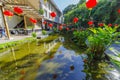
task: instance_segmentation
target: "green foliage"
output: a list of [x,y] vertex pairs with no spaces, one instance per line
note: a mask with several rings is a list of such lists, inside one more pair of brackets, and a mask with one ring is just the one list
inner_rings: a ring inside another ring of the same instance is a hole
[[42,30],[42,34],[45,35],[48,33],[44,30]]
[[44,14],[44,10],[43,9],[39,9],[39,12],[42,16]]
[[63,11],[63,14],[66,14],[67,13],[75,7],[76,6],[72,4],[72,5],[67,6]]
[[38,35],[34,32],[32,32],[32,37],[36,38],[37,36]]
[[85,31],[74,31],[73,33],[74,37],[73,41],[78,45],[81,47],[86,47],[86,46],[85,42],[88,36],[89,36],[89,32],[87,30]]
[[33,28],[33,26],[29,26],[26,28],[31,29]]
[[105,25],[105,27],[103,28],[92,28],[88,29],[93,33],[87,38],[87,42],[86,42],[88,46],[90,51],[90,55],[94,56],[92,57],[96,59],[101,59],[105,50],[112,44],[112,41],[113,43],[116,39],[117,35],[119,35],[120,33],[115,31],[117,30],[116,29],[118,28],[114,27],[115,28],[109,27]]
[[76,6],[74,9],[68,10],[66,14],[64,14],[65,19],[65,23],[71,23],[71,21],[72,21],[74,17],[78,17],[79,19],[78,25],[80,25],[82,27],[88,27],[87,23],[90,19],[91,16],[93,19],[94,22],[95,20],[95,26],[97,27],[96,23],[97,24],[99,22],[103,22],[107,24],[111,23],[114,24],[119,24],[120,20],[119,17],[119,13],[117,11],[120,7],[119,3],[118,5],[119,1],[117,0],[111,0],[113,1],[105,0],[98,0],[98,5],[90,11],[90,10],[87,9],[85,5],[85,0],[80,0],[80,1]]

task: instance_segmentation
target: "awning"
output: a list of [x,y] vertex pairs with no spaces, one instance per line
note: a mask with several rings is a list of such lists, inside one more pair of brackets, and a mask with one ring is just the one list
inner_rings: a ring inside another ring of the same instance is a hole
[[13,10],[15,6],[17,6],[23,9],[23,13],[19,16],[23,16],[26,15],[27,17],[31,17],[39,19],[43,17],[40,15],[38,10],[33,7],[35,6],[31,6],[33,5],[27,0],[1,0],[0,3],[1,1],[4,8],[5,9],[9,10],[13,12],[15,12]]

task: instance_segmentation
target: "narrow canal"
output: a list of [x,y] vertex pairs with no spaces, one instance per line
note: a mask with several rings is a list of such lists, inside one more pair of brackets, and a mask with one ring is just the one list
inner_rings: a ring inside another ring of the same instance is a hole
[[[15,47],[10,48],[3,53],[3,55],[0,55],[0,80],[120,80],[120,76],[116,69],[114,68],[115,67],[108,62],[110,61],[104,60],[100,62],[94,62],[94,64],[87,65],[84,60],[84,54],[80,52],[80,53],[75,51],[74,49],[69,49],[63,44],[67,42],[60,43],[62,42],[58,42],[49,53],[45,53],[46,49],[42,47],[46,44],[45,43],[41,41],[39,44],[35,42],[30,42],[19,45]],[[45,42],[47,42],[46,45],[52,40],[48,41]],[[70,42],[68,45],[70,46]]]

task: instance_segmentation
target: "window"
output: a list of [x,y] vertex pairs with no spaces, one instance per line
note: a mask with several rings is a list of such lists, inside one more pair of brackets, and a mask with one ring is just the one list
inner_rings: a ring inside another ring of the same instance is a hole
[[48,11],[44,10],[44,16],[47,17],[47,12]]

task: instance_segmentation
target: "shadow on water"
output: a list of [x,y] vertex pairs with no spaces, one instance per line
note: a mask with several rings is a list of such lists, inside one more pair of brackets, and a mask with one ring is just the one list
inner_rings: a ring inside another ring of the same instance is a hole
[[36,79],[37,80],[44,80],[42,79],[47,80],[55,80],[53,79],[58,80],[74,80],[72,79],[77,80],[87,80],[85,79],[86,75],[83,71],[84,69],[84,62],[82,60],[81,56],[76,54],[75,53],[74,51],[70,50],[68,50],[62,46],[58,49],[58,50],[54,56],[54,58],[47,60],[42,63],[38,73],[38,75]]

